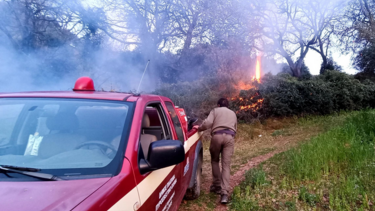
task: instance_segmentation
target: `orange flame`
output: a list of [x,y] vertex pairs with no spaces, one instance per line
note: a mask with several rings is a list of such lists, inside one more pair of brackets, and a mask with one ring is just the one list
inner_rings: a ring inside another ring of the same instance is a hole
[[[244,98],[237,96],[230,99],[236,103],[239,107],[237,108],[240,109],[235,112],[238,113],[241,111],[244,112],[255,112],[261,108],[262,108],[263,103],[264,99],[260,97],[258,92],[252,96]],[[252,82],[248,84],[241,81],[237,84],[236,88],[240,90],[249,90],[253,88],[256,88],[253,82],[258,81],[256,82],[260,83],[261,77],[261,54],[257,56],[255,74],[252,78]]]
[[264,100],[265,99],[261,99],[257,100],[257,102],[250,105],[242,106],[240,106],[240,110],[252,110],[252,109],[256,110],[260,108],[261,107]]
[[242,81],[241,81],[237,84],[239,85],[234,86],[237,88],[235,89],[242,90],[248,90],[253,88],[255,87],[251,84],[246,84]]

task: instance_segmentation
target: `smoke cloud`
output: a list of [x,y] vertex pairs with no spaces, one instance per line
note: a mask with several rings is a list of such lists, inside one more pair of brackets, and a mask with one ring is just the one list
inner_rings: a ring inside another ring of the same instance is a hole
[[[286,28],[292,30],[280,35],[268,33],[275,29],[284,29],[283,21],[289,15],[285,12],[293,13],[293,6],[283,7],[284,0],[251,1],[239,0],[212,0],[140,1],[106,0],[102,1],[88,0],[51,0],[47,1],[33,0],[0,0],[0,92],[37,91],[71,90],[77,78],[83,76],[93,77],[97,90],[116,91],[134,91],[139,83],[147,61],[151,60],[141,87],[141,92],[150,92],[158,88],[161,83],[176,83],[184,81],[192,81],[205,77],[229,75],[236,81],[242,80],[244,75],[251,80],[255,70],[256,53],[265,50],[262,64],[262,74],[269,73],[278,74],[286,62],[294,74],[298,72],[308,47],[318,47],[317,38],[312,36],[316,34],[306,27],[309,23],[297,25],[289,21]],[[308,21],[308,15],[314,15],[307,2],[292,1],[299,9],[299,22]],[[335,0],[335,4],[330,3],[332,11],[325,11],[322,21],[331,21],[336,17],[338,9],[334,8],[340,0]],[[265,18],[270,4],[277,17],[273,17],[276,21]],[[325,9],[323,0],[316,0],[317,9]],[[328,23],[326,28],[319,28],[321,34],[330,34]],[[304,32],[298,39],[292,35],[302,28]],[[329,37],[325,37],[322,46],[328,49]],[[280,39],[285,39],[287,44],[275,43]],[[280,56],[284,50],[288,55]],[[305,51],[297,50],[303,46]],[[299,42],[306,39],[306,43]],[[256,44],[261,42],[263,46]],[[291,53],[296,51],[298,55]]]
[[[97,90],[128,91],[135,90],[138,85],[147,60],[139,52],[123,51],[115,50],[114,46],[110,44],[109,37],[96,28],[95,23],[100,23],[100,17],[95,16],[83,16],[88,13],[80,12],[76,18],[82,18],[76,28],[69,27],[75,22],[67,23],[60,20],[61,16],[74,13],[67,8],[62,6],[69,3],[51,0],[50,4],[42,5],[43,1],[21,1],[0,1],[0,44],[0,92],[45,91],[64,91],[72,89],[77,78],[83,76],[88,76],[93,78]],[[142,84],[142,91],[149,91],[155,89],[155,85],[150,80],[151,73],[147,73]],[[52,5],[64,11],[57,11],[62,14],[52,14],[44,7]],[[80,7],[80,11],[89,11],[90,7],[85,9]],[[87,32],[78,33],[77,29]],[[37,14],[37,9],[43,10]],[[37,6],[40,8],[32,8]]]

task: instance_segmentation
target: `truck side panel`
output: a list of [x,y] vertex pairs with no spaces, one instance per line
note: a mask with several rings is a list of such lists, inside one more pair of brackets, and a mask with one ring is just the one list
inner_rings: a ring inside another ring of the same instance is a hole
[[[192,180],[194,185],[195,176],[196,176],[194,169],[197,168],[199,152],[202,147],[201,141],[200,143],[199,139],[199,135],[197,132],[197,128],[192,129],[191,131],[187,131],[187,122],[186,115],[183,108],[176,108],[173,103],[169,100],[164,99],[164,103],[170,105],[165,106],[169,109],[170,117],[178,117],[171,121],[177,121],[178,121],[177,127],[174,128],[175,132],[183,133],[184,138],[185,156],[185,160],[180,164],[182,168],[182,179],[181,177],[182,183],[182,189],[180,198],[182,199],[185,195],[186,191],[189,185]],[[173,125],[176,126],[176,122]]]
[[[192,188],[194,186],[194,182],[196,177],[196,172],[197,170],[200,153],[202,149],[202,142],[199,140],[196,145],[194,152],[193,164],[194,164],[192,169],[191,178],[189,183],[188,188]],[[190,152],[193,153],[193,152],[194,151]]]
[[73,211],[79,211],[83,210],[88,211],[103,211],[108,210],[112,211],[123,210],[134,210],[133,208],[139,204],[140,202],[137,189],[136,184],[131,166],[128,160],[124,159],[122,168],[128,170],[121,174],[120,174],[112,178],[104,185],[92,194],[89,198],[85,200],[76,207]]

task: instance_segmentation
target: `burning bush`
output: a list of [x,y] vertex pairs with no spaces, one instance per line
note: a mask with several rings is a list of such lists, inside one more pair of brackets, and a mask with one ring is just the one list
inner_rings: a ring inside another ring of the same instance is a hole
[[313,77],[308,80],[300,80],[287,74],[279,74],[275,76],[268,74],[262,78],[262,83],[258,84],[256,87],[246,91],[241,91],[239,97],[232,98],[232,107],[236,112],[240,120],[250,121],[254,118],[266,118],[272,116],[277,116],[281,117],[295,115],[318,114],[323,115],[344,110],[359,110],[371,107],[375,107],[375,83],[368,81],[362,83],[353,77],[347,74],[335,71],[327,71],[325,74]]
[[[268,74],[263,77],[261,83],[255,81],[241,85],[239,82],[234,82],[228,83],[228,78],[222,77],[202,78],[202,79],[191,83],[165,84],[157,91],[157,93],[171,98],[177,105],[186,108],[188,115],[203,118],[207,116],[211,109],[215,107],[218,99],[221,97],[227,97],[230,101],[230,108],[236,112],[239,120],[249,122],[255,119],[265,118],[273,116],[279,117],[296,115],[301,116],[311,114],[323,115],[344,110],[360,110],[368,107],[375,108],[375,83],[370,81],[366,81],[362,83],[350,75],[335,71],[328,71],[324,74],[319,76],[315,76],[308,80],[300,80],[287,74],[282,74],[274,75]],[[238,90],[240,87],[249,90]]]
[[240,120],[249,121],[250,121],[256,118],[260,118],[262,114],[262,109],[264,100],[257,89],[256,88],[252,88],[248,90],[241,90],[238,97],[231,98],[231,109],[233,109],[237,114]]

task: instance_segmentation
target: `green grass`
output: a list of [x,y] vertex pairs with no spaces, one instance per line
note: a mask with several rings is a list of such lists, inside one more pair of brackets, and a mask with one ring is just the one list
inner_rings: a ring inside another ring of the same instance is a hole
[[201,191],[201,194],[198,199],[189,201],[185,201],[182,203],[187,203],[183,206],[185,206],[185,209],[190,209],[194,210],[199,209],[199,210],[203,209],[209,211],[214,210],[214,209],[216,206],[215,202],[217,197],[217,195],[213,193],[206,193],[203,191]]
[[[235,188],[232,198],[231,209],[236,210],[309,210],[313,209],[324,210],[374,210],[375,196],[375,151],[374,147],[375,137],[375,114],[371,110],[351,113],[345,113],[342,125],[329,130],[294,148],[278,155],[266,162],[264,166],[250,171],[246,175],[246,179],[240,186]],[[311,122],[328,124],[324,122],[333,122],[323,118],[333,118],[330,116],[325,117],[313,117],[299,120],[299,124],[311,124]]]
[[262,170],[261,166],[260,168],[255,169],[247,172],[245,176],[245,182],[249,182],[248,183],[246,187],[250,187],[254,189],[255,188],[259,188],[259,187],[267,185],[269,182],[268,180],[267,182],[266,173]]

